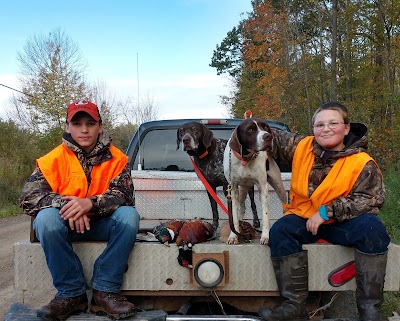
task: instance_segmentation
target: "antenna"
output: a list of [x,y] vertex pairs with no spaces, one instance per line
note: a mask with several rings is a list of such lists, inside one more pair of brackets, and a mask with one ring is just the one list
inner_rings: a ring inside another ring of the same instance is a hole
[[[142,170],[141,157],[141,146],[140,127],[140,123],[138,126],[138,145],[139,143],[138,150],[138,159],[139,157],[138,166],[138,170]],[[137,114],[139,111],[139,63],[138,52],[137,55]]]
[[139,63],[138,52],[137,55],[137,107],[139,110]]

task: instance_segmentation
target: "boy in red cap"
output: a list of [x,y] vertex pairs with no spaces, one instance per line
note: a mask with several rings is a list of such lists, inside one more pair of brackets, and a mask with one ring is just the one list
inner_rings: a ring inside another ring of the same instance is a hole
[[42,246],[51,275],[57,292],[55,298],[37,311],[37,316],[47,320],[62,320],[74,313],[87,311],[88,301],[86,293],[87,286],[81,263],[74,251],[71,242],[84,240],[107,241],[107,246],[94,263],[93,274],[91,282],[93,293],[90,310],[94,313],[104,313],[113,318],[118,319],[133,316],[136,307],[120,294],[120,290],[129,255],[135,243],[140,218],[134,206],[134,190],[127,156],[111,144],[111,139],[103,128],[100,114],[97,106],[89,101],[77,101],[68,106],[66,121],[66,130],[63,135],[62,144],[37,160],[35,170],[23,187],[20,204],[25,213],[35,217],[33,227]]

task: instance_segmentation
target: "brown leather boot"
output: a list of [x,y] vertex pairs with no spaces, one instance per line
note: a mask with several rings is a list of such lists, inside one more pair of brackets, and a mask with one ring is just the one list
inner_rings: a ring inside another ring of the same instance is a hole
[[66,298],[55,297],[50,303],[40,308],[37,312],[37,317],[47,320],[56,321],[63,320],[69,317],[71,314],[81,312],[86,312],[88,307],[88,300],[86,294],[81,295],[76,297]]
[[90,312],[101,315],[105,314],[109,317],[115,319],[120,319],[129,317],[134,315],[136,311],[134,304],[129,302],[126,298],[119,293],[112,293],[104,292],[93,289],[93,295],[91,303]]

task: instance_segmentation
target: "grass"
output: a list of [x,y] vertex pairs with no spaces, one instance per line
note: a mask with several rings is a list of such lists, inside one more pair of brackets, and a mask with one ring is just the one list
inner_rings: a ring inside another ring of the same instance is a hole
[[[400,217],[399,213],[400,207],[400,185],[399,172],[392,168],[386,170],[384,174],[386,191],[387,192],[385,204],[380,213],[379,216],[384,223],[391,238],[391,241],[396,244],[400,244]],[[390,317],[394,311],[400,314],[400,291],[394,292],[384,292],[384,303],[382,308],[386,316]]]
[[399,213],[400,207],[400,185],[399,172],[394,169],[390,168],[384,173],[386,192],[387,193],[384,207],[382,209],[379,215],[379,217],[384,223],[390,236],[393,243],[400,244],[400,217]]
[[16,205],[9,205],[2,208],[0,210],[0,218],[3,218],[12,216],[16,216],[22,214],[22,210]]

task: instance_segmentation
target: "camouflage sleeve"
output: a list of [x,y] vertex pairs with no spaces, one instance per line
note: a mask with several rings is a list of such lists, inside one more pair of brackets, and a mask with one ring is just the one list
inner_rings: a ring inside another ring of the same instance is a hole
[[31,216],[36,216],[38,212],[42,209],[52,207],[60,209],[65,201],[61,200],[61,195],[53,192],[50,186],[44,177],[40,169],[37,167],[29,178],[24,185],[22,191],[19,201],[20,206],[24,213]]
[[290,165],[292,164],[293,159],[296,148],[300,140],[305,137],[291,132],[278,130],[276,129],[272,129],[273,139],[273,144],[271,152],[274,159],[280,162]]
[[351,219],[365,213],[378,214],[379,210],[383,205],[385,200],[386,194],[383,178],[379,170],[373,161],[369,161],[366,165],[355,183],[350,193],[345,197],[340,197],[334,200],[332,204],[327,206],[328,214],[327,212],[328,217],[334,217],[339,221]]
[[100,216],[110,216],[118,207],[123,206],[135,206],[134,189],[133,182],[132,180],[129,162],[118,176],[111,180],[109,187],[105,193],[91,197],[93,207],[91,211],[92,212]]

